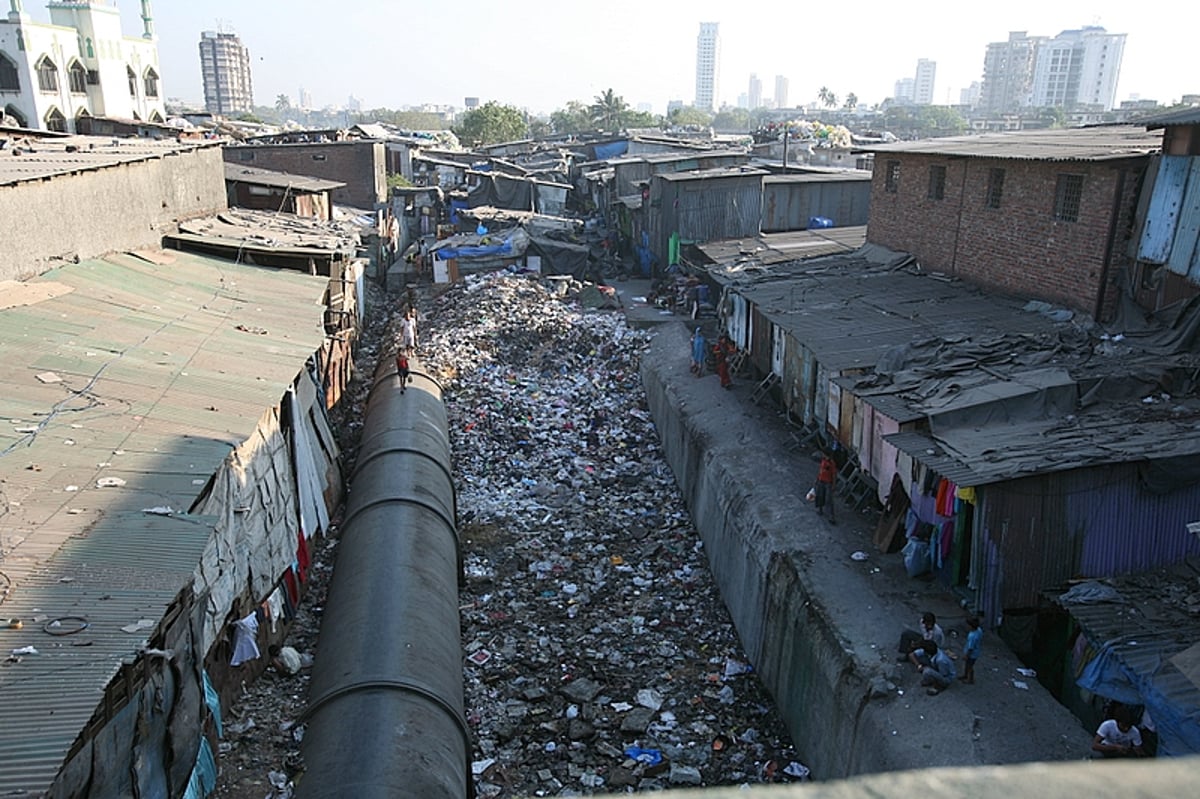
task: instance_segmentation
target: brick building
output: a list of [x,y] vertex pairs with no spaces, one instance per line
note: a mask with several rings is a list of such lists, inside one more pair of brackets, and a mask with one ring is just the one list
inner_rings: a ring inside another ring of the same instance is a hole
[[335,204],[370,210],[387,201],[386,162],[384,142],[371,140],[348,140],[304,143],[231,145],[224,149],[225,161],[239,166],[252,167],[334,181],[346,185],[332,190],[332,199]]
[[1113,312],[1118,274],[1132,264],[1134,219],[1143,177],[1151,157],[1161,146],[1161,137],[1134,125],[1097,128],[1031,131],[946,138],[876,146],[867,241],[914,254],[926,270],[946,273],[1005,295],[1041,299],[1105,319]]

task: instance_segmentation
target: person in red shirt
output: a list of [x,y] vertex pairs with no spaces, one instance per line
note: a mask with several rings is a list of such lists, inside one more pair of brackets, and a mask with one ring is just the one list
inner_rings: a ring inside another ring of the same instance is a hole
[[836,462],[828,452],[822,452],[822,457],[818,470],[817,481],[815,487],[815,505],[818,515],[824,515],[824,508],[828,504],[829,512],[830,523],[836,524],[833,492],[838,469]]
[[405,393],[406,385],[411,381],[409,361],[406,353],[406,349],[403,347],[397,351],[396,357],[397,375],[399,379],[401,393]]

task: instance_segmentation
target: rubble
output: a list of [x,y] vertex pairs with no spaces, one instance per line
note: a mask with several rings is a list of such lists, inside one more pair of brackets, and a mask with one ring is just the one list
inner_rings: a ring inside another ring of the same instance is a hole
[[[658,790],[693,785],[736,785],[798,780],[777,764],[797,761],[785,728],[743,651],[707,568],[706,556],[659,449],[654,425],[644,402],[638,369],[647,335],[627,327],[620,312],[583,310],[576,283],[554,297],[536,279],[499,275],[474,277],[421,304],[420,362],[443,383],[453,446],[465,583],[461,590],[465,704],[474,744],[471,767],[478,797],[564,796]],[[314,550],[308,590],[287,640],[305,663],[293,676],[274,669],[246,687],[225,721],[234,727],[222,742],[217,797],[284,797],[303,770],[300,743],[308,677],[336,542],[336,529]],[[357,375],[333,419],[348,474],[352,474],[365,400],[376,362],[399,342],[399,304],[371,297],[377,315],[369,320],[355,355]]]
[[[750,666],[708,571],[703,549],[662,454],[644,399],[638,370],[648,334],[628,327],[620,313],[585,310],[576,291],[556,298],[536,279],[498,274],[473,277],[438,297],[425,315],[421,362],[443,385],[453,445],[465,578],[460,591],[467,713],[475,738],[474,760],[496,762],[475,780],[478,795],[497,797],[571,795],[665,789],[672,785],[732,785],[794,779],[771,764],[796,760],[782,722]],[[729,743],[718,752],[709,744],[719,737]]]

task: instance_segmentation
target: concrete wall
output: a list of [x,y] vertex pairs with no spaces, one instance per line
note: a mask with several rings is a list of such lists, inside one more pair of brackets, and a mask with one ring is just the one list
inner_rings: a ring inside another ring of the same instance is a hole
[[138,162],[95,169],[45,180],[0,187],[0,219],[4,220],[4,245],[0,250],[0,280],[18,280],[36,276],[67,261],[92,258],[108,252],[160,246],[163,234],[173,229],[178,220],[212,214],[226,208],[223,161],[219,147],[211,146]]
[[346,205],[365,210],[374,210],[377,204],[387,202],[386,166],[387,162],[384,143],[380,141],[361,140],[338,142],[227,146],[224,150],[226,162],[236,164],[341,182],[344,186],[333,190],[332,199],[335,204]]
[[[1130,218],[1146,160],[1110,162],[1060,162],[980,158],[952,159],[933,155],[878,152],[871,196],[868,241],[915,254],[926,269],[949,273],[986,288],[1012,296],[1036,298],[1094,314],[1101,287],[1105,289],[1104,308],[1112,304],[1112,279],[1119,267],[1128,263],[1125,253]],[[1056,182],[1060,174],[1083,175],[1083,193],[1078,222],[1054,220]],[[989,208],[985,203],[992,168],[1005,170],[1000,208]],[[943,166],[946,170],[944,198],[928,198],[931,166]],[[898,191],[888,192],[885,184],[889,161],[900,161]],[[1110,235],[1114,235],[1111,267],[1105,267]]]
[[[805,455],[787,451],[769,422],[776,414],[760,410],[735,392],[720,391],[715,379],[697,380],[687,372],[687,333],[684,325],[660,327],[642,366],[642,379],[663,449],[704,544],[712,573],[756,672],[775,699],[804,763],[821,779],[900,769],[1081,758],[1091,739],[1076,719],[1034,680],[1017,709],[983,693],[964,690],[930,698],[912,684],[903,695],[896,684],[915,683],[915,675],[897,672],[895,647],[901,628],[915,626],[917,614],[904,600],[906,578],[898,555],[880,557],[854,528],[855,514],[839,511],[846,528],[828,527],[802,498],[817,468]],[[1003,675],[1022,665],[992,639],[988,655]],[[871,548],[870,564],[858,565],[848,554],[858,547]]]

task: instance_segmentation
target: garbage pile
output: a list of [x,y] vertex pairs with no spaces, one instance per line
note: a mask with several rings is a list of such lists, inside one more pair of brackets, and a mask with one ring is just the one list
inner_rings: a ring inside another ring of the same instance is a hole
[[573,295],[554,296],[536,279],[500,274],[474,277],[437,297],[422,316],[421,362],[443,383],[453,445],[466,581],[460,592],[467,715],[474,734],[474,776],[479,797],[562,796],[701,785],[732,785],[805,779],[809,771],[796,760],[785,727],[741,649],[731,622],[707,568],[705,553],[662,455],[640,383],[639,362],[646,350],[647,334],[627,327],[620,312],[586,311]]

